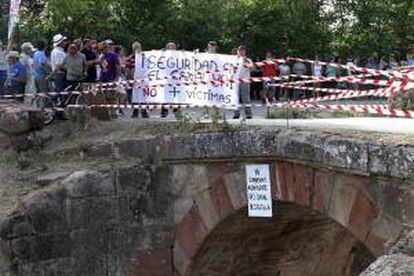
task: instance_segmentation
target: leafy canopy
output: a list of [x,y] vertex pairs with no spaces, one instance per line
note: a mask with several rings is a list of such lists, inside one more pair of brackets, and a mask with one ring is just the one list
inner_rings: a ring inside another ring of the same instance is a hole
[[[55,33],[62,33],[71,38],[90,36],[102,39],[110,38],[127,47],[135,40],[141,41],[145,49],[162,49],[167,42],[174,41],[182,48],[190,50],[195,49],[204,50],[207,41],[214,40],[219,42],[221,52],[229,52],[239,44],[245,44],[251,49],[250,54],[256,56],[263,56],[266,51],[273,50],[280,56],[285,55],[328,58],[333,55],[361,57],[392,55],[397,50],[401,55],[411,52],[414,44],[414,1],[409,0],[231,0],[88,0],[22,0],[23,5],[21,21],[17,38],[19,43],[27,40],[33,41],[41,37],[51,38]],[[5,35],[7,21],[3,19],[0,23],[0,31]],[[0,0],[3,8],[8,1]]]

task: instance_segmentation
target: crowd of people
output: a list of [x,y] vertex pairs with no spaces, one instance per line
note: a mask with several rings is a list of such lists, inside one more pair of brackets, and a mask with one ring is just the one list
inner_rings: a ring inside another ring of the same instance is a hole
[[[276,83],[284,83],[301,80],[301,76],[326,77],[331,78],[351,76],[350,70],[346,67],[362,67],[370,69],[376,69],[388,71],[402,68],[407,66],[414,67],[414,58],[399,59],[397,62],[394,58],[390,59],[383,57],[377,62],[375,58],[369,58],[364,62],[359,62],[358,59],[352,58],[345,60],[338,58],[332,58],[327,65],[323,65],[319,60],[317,55],[311,63],[305,63],[297,59],[293,59],[290,61],[282,63],[266,64],[262,67],[255,67],[252,71],[252,76],[257,77],[279,77],[284,80],[278,81],[273,81],[261,83],[256,83],[252,85],[251,95],[252,99],[272,102],[282,100],[297,100],[304,97],[314,97],[320,95],[320,93],[307,94],[307,96],[299,89],[281,87]],[[333,82],[313,83],[312,86],[317,87],[347,89],[361,89],[360,85],[343,82]],[[276,60],[274,52],[267,52],[265,60]],[[254,61],[262,61],[258,56]],[[338,64],[347,66],[334,66]]]
[[[55,34],[52,40],[52,47],[48,47],[48,42],[44,38],[38,41],[35,48],[31,42],[25,42],[20,47],[20,51],[14,49],[6,54],[4,43],[0,43],[0,95],[10,94],[15,95],[69,91],[81,83],[111,83],[134,78],[134,72],[135,54],[142,53],[142,45],[136,41],[132,45],[132,54],[128,56],[126,48],[117,45],[110,39],[100,42],[92,38],[76,39],[72,41],[61,34]],[[240,88],[241,103],[250,103],[250,85],[241,83]],[[247,50],[245,46],[240,46],[235,53],[242,57],[246,64],[252,62],[247,57]],[[212,41],[207,43],[206,51],[213,54],[217,52],[218,46],[216,42]],[[165,45],[165,50],[177,50],[177,46],[174,42],[170,42]],[[241,71],[241,77],[250,77],[250,69],[244,67]],[[252,115],[250,107],[246,107],[246,117],[251,119]],[[162,108],[161,117],[168,117],[168,109]],[[142,110],[141,114],[145,119],[149,117],[147,110]],[[239,119],[240,113],[236,110],[234,117]],[[138,117],[139,113],[135,110],[132,117]],[[18,100],[24,100],[21,96]]]
[[14,49],[6,54],[3,43],[0,42],[0,91],[2,95],[6,93],[13,94],[55,92],[61,92],[68,87],[73,87],[82,82],[94,83],[97,82],[113,82],[119,79],[122,71],[125,66],[127,58],[124,49],[115,45],[110,39],[99,43],[91,38],[86,38],[82,40],[78,39],[71,42],[61,34],[58,34],[53,37],[52,42],[53,47],[49,47],[47,40],[43,39],[38,41],[35,48],[32,43],[28,42],[23,43],[20,47],[20,51]]
[[[72,89],[81,83],[111,83],[134,78],[134,68],[135,54],[142,52],[142,45],[138,42],[133,43],[130,56],[125,48],[117,45],[110,39],[100,42],[95,39],[89,38],[70,40],[61,34],[55,34],[52,39],[51,47],[46,39],[39,40],[36,44],[36,48],[29,42],[22,43],[20,50],[14,49],[6,54],[5,47],[0,40],[0,94],[14,94],[54,92],[60,92]],[[316,62],[307,64],[296,60],[290,62],[266,64],[261,67],[252,66],[252,60],[247,57],[247,48],[243,45],[232,50],[231,54],[236,55],[243,59],[244,65],[240,72],[240,78],[259,77],[282,77],[282,81],[270,81],[262,83],[241,83],[239,87],[239,95],[240,103],[247,104],[253,99],[271,102],[306,97],[301,90],[283,88],[277,83],[301,80],[301,76],[307,75],[332,77],[345,76],[351,73],[347,70],[336,66],[324,66],[318,62],[318,57],[314,57]],[[393,69],[400,66],[413,65],[414,60],[403,60],[398,63],[393,60],[382,59],[378,62],[371,58],[365,62],[364,67],[385,70]],[[218,53],[218,43],[211,41],[206,44],[206,52],[213,54]],[[172,42],[168,42],[164,49],[169,50],[177,50],[177,45]],[[248,105],[245,109],[245,117],[248,119],[252,118],[252,110]],[[354,59],[348,59],[346,64],[350,66],[361,65]],[[268,52],[264,60],[275,60],[274,52]],[[161,117],[167,117],[168,109],[162,108]],[[344,64],[343,60],[334,58],[330,62]],[[147,110],[142,110],[142,117],[149,118]],[[237,109],[233,118],[240,118],[240,113]],[[341,84],[326,84],[341,88]],[[139,112],[135,111],[133,116],[138,118]],[[253,61],[262,61],[263,59],[257,58]]]

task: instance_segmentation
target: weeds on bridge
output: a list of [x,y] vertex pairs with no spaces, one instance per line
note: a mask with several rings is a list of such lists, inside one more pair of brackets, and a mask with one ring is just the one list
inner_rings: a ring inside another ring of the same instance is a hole
[[176,110],[175,116],[177,121],[175,125],[175,131],[179,133],[186,133],[209,132],[232,132],[237,131],[243,129],[243,122],[239,125],[233,125],[229,124],[224,115],[220,113],[218,109],[214,108],[210,109],[206,108],[202,114],[202,118],[208,122],[203,122],[199,119],[192,118],[189,114],[185,113],[181,110]]

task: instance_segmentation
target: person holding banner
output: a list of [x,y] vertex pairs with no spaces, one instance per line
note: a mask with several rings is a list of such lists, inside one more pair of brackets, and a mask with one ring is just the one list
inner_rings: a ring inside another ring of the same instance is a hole
[[[242,45],[238,47],[238,51],[237,53],[239,57],[242,61],[243,62],[240,70],[240,78],[250,78],[250,69],[252,66],[252,61],[248,58],[247,57],[247,48]],[[249,105],[251,103],[250,94],[250,84],[248,83],[240,83],[239,86],[239,102],[242,104],[247,104]],[[246,106],[245,107],[245,111],[246,119],[252,119],[252,111],[251,106]],[[233,118],[234,119],[239,119],[240,117],[240,112],[239,107],[235,112]]]
[[[127,73],[127,79],[130,80],[134,80],[134,76],[135,62],[136,55],[140,55],[142,52],[142,46],[140,42],[136,41],[132,44],[133,55],[132,53],[128,58],[126,63]],[[149,118],[148,111],[144,107],[141,111],[142,118]],[[133,110],[132,118],[138,118],[139,112],[138,108]],[[129,97],[129,102],[132,102],[132,95],[133,91],[131,88],[129,92],[128,91]]]
[[217,54],[218,45],[217,42],[213,41],[209,41],[207,47],[207,53],[212,54]]
[[172,42],[170,42],[166,44],[165,50],[170,50],[174,51],[177,50],[177,46],[176,43]]
[[[177,50],[177,46],[176,43],[172,42],[166,43],[165,50],[175,51]],[[168,116],[169,112],[169,110],[163,106],[161,108],[161,117],[164,118]],[[179,109],[174,109],[173,112],[175,112]]]

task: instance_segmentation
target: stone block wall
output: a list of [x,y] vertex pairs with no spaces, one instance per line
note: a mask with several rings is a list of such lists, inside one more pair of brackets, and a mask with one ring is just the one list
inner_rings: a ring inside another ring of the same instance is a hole
[[[113,160],[135,160],[137,164],[132,163],[108,170],[79,169],[69,173],[60,181],[53,181],[49,187],[31,194],[10,214],[0,224],[0,271],[14,272],[19,275],[191,275],[209,239],[219,229],[226,231],[226,221],[241,222],[246,218],[245,212],[240,216],[247,204],[245,173],[245,165],[252,163],[271,164],[272,192],[276,207],[276,220],[278,203],[291,204],[300,210],[306,210],[302,217],[283,231],[300,230],[307,217],[323,217],[336,227],[318,219],[308,222],[332,230],[339,236],[347,234],[347,248],[358,242],[374,256],[381,256],[389,244],[396,241],[406,230],[414,228],[414,193],[411,185],[414,174],[413,147],[377,145],[367,141],[337,138],[324,134],[288,130],[273,132],[259,131],[217,134],[200,134],[181,137],[164,137],[160,140],[126,139],[113,143],[97,143],[82,152],[82,158],[93,160],[105,156]],[[269,264],[281,257],[272,253],[267,256]]]
[[[145,263],[145,270],[150,265],[156,271],[160,271],[161,275],[170,275],[171,267],[171,247],[173,236],[173,225],[168,185],[164,177],[164,169],[146,166],[138,166],[111,171],[76,171],[62,181],[44,190],[31,194],[1,225],[0,233],[2,240],[10,246],[10,269],[20,275],[132,275],[145,275],[138,272]],[[159,260],[153,259],[151,265],[147,261],[150,256],[162,256]]]

